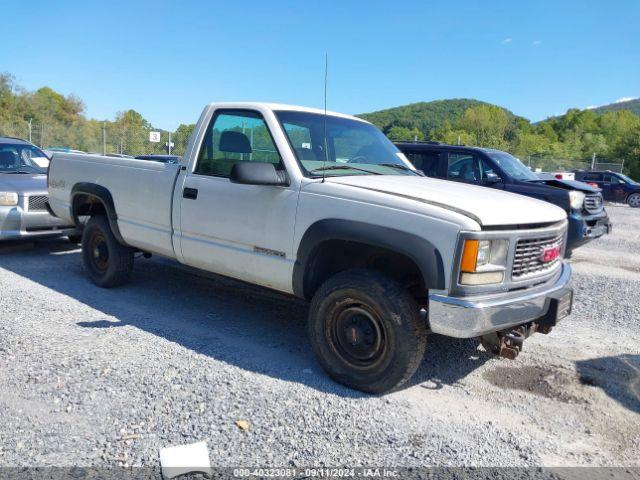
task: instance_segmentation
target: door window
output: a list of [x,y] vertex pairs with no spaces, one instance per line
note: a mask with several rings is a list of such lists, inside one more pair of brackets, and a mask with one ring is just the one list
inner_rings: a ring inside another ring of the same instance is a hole
[[475,183],[492,182],[500,180],[500,178],[490,165],[480,158],[474,155],[465,153],[449,153],[448,158],[448,177],[451,179]]
[[417,169],[421,170],[426,176],[433,177],[446,178],[446,156],[438,152],[427,151],[423,152],[406,153],[407,157]]
[[620,179],[620,178],[614,175],[610,174],[604,174],[604,181],[609,183],[616,184],[621,184],[625,182]]
[[282,161],[265,121],[257,111],[224,110],[216,113],[206,133],[202,147],[199,153],[197,165],[194,174],[228,177],[234,164],[242,162],[266,162],[275,164],[277,169],[283,169]]
[[584,181],[595,181],[597,182],[602,181],[602,174],[598,173],[588,173],[584,175]]

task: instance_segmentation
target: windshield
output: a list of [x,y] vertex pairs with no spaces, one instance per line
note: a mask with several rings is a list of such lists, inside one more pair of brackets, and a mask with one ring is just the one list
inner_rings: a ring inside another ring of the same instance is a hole
[[624,180],[628,183],[632,184],[636,184],[639,183],[635,181],[623,174],[618,174],[619,177]]
[[502,170],[510,176],[516,179],[526,181],[535,180],[539,180],[539,177],[537,176],[517,158],[505,152],[495,151],[487,151],[486,153],[500,166]]
[[39,149],[31,145],[25,144],[0,144],[0,173],[46,173],[46,167],[49,162],[48,157]]
[[402,153],[386,138],[382,132],[372,125],[361,121],[326,115],[326,147],[327,153],[325,162],[325,116],[321,114],[295,111],[277,111],[276,115],[284,130],[299,162],[305,171],[305,175],[315,177],[323,176],[384,174],[385,175],[420,175],[404,157]]

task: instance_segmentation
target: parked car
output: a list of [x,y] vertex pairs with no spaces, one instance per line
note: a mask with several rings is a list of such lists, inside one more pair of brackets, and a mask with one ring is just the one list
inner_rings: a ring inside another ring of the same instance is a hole
[[47,157],[51,157],[53,153],[57,152],[74,153],[88,153],[83,151],[70,148],[71,147],[50,146],[42,150],[49,156]]
[[311,345],[322,366],[337,381],[368,392],[385,392],[407,381],[421,362],[428,332],[463,338],[480,337],[488,351],[513,359],[521,349],[524,339],[535,331],[546,333],[570,312],[572,303],[571,269],[563,259],[567,230],[566,211],[548,203],[508,193],[426,178],[415,170],[378,128],[358,118],[300,107],[257,103],[209,104],[203,111],[180,164],[71,154],[56,155],[50,165],[50,208],[65,222],[84,223],[83,256],[87,274],[96,285],[109,288],[129,281],[136,251],[168,257],[189,265],[310,300],[308,331]]
[[640,183],[633,180],[624,174],[608,171],[575,171],[576,179],[585,182],[595,184],[602,189],[605,200],[616,202],[626,203],[632,207],[636,208],[640,207]]
[[145,160],[149,160],[156,161],[164,163],[178,163],[181,157],[174,155],[154,154],[152,155],[140,155],[135,157],[136,159]]
[[78,232],[72,222],[67,220],[62,220],[51,215],[46,209],[47,195],[47,183],[46,170],[41,165],[49,161],[44,152],[28,142],[17,138],[5,137],[0,137],[0,240],[69,235],[74,241],[79,241]]
[[540,199],[555,204],[566,211],[569,219],[569,231],[566,255],[570,256],[574,249],[587,242],[610,232],[612,227],[603,205],[602,195],[599,189],[577,181],[558,179],[551,174],[539,177],[515,157],[505,152],[493,149],[442,144],[433,142],[423,143],[396,143],[398,147],[416,167],[428,176],[503,190]]

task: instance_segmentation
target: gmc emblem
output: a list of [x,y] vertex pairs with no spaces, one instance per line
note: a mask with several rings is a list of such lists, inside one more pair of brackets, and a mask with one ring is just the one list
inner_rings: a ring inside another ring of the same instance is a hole
[[552,247],[547,247],[542,250],[538,258],[543,263],[548,263],[558,258],[560,254],[560,246],[554,246]]

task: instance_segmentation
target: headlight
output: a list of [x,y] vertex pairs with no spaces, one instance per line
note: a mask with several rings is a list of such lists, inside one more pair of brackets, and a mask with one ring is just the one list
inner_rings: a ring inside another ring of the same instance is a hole
[[0,192],[0,206],[14,206],[18,204],[18,194],[15,192]]
[[460,284],[467,285],[479,285],[501,283],[504,279],[504,272],[506,267],[508,248],[508,240],[483,240],[467,239],[464,244],[460,267]]
[[585,194],[583,192],[577,191],[570,191],[569,193],[570,201],[570,205],[573,210],[582,210],[585,198]]

